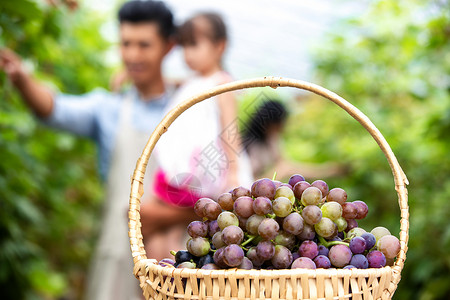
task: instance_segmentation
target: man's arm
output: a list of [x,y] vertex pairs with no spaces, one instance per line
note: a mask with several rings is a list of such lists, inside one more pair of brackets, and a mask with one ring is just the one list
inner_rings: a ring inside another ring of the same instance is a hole
[[185,208],[181,207],[177,207],[170,205],[164,203],[159,200],[153,200],[148,203],[142,204],[140,209],[140,213],[142,226],[142,232],[144,236],[149,236],[158,231],[164,228],[167,228],[173,225],[180,224],[188,224],[194,220],[198,220],[201,218],[196,215],[191,207]]
[[11,82],[18,90],[25,101],[38,117],[45,118],[49,116],[53,109],[53,97],[51,93],[48,89],[33,78],[23,68],[21,60],[15,53],[8,49],[0,49],[0,69],[4,70]]

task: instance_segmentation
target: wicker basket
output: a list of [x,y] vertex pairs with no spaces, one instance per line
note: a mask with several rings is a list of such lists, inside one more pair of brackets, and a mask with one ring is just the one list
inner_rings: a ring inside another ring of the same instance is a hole
[[[302,81],[277,77],[265,77],[233,82],[215,87],[187,100],[169,112],[151,135],[142,155],[139,159],[132,179],[129,214],[129,235],[134,265],[134,274],[139,280],[145,299],[341,299],[390,299],[395,291],[400,280],[400,274],[406,258],[409,222],[407,191],[406,186],[408,181],[389,145],[377,128],[364,114],[351,104],[336,94],[317,85]],[[144,174],[149,157],[160,137],[178,116],[193,105],[216,95],[241,89],[268,86],[274,88],[287,86],[307,90],[322,96],[336,103],[360,123],[370,133],[386,156],[393,174],[401,212],[400,231],[401,249],[394,266],[377,269],[319,269],[315,270],[299,269],[277,270],[242,270],[238,269],[216,270],[162,268],[154,259],[147,259],[141,232],[140,213],[140,199],[143,193],[143,182]]]

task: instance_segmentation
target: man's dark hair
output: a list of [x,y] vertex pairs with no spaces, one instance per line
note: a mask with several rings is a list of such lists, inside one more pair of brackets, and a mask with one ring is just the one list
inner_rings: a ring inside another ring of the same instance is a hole
[[120,23],[127,22],[133,23],[150,22],[154,22],[158,24],[160,33],[163,38],[167,39],[173,36],[176,30],[173,19],[173,15],[169,8],[161,1],[138,1],[134,0],[125,3],[120,9],[118,13],[118,18]]

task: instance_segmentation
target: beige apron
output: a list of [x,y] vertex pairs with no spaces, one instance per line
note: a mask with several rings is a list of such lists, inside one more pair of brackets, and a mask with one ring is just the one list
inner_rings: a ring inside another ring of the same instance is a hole
[[[138,281],[133,274],[133,265],[128,235],[128,209],[131,184],[131,177],[137,161],[141,154],[149,137],[149,132],[139,132],[131,126],[133,99],[132,93],[128,93],[124,99],[118,121],[119,123],[115,146],[113,150],[107,183],[106,196],[104,207],[104,213],[99,241],[97,247],[95,257],[90,270],[87,287],[87,300],[142,300],[142,293]],[[154,159],[150,158],[149,165],[146,174],[145,191],[150,192],[150,183],[155,167]]]

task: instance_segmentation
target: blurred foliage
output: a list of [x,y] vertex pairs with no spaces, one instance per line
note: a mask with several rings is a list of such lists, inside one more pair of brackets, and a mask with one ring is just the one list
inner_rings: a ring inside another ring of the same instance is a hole
[[[5,74],[0,72],[0,273],[0,293],[2,299],[79,299],[85,275],[92,252],[100,211],[101,185],[96,172],[96,158],[95,147],[91,142],[45,128],[34,118],[6,79]],[[98,86],[107,86],[109,71],[104,62],[104,53],[110,47],[97,30],[103,22],[102,17],[82,7],[73,11],[73,2],[16,0],[0,2],[0,46],[7,46],[21,55],[27,68],[36,69],[34,74],[52,88],[71,93],[84,93]]]
[[[339,25],[315,50],[316,82],[346,98],[370,118],[390,144],[409,180],[410,229],[409,248],[400,284],[394,299],[450,299],[450,183],[449,179],[450,168],[450,1],[374,1],[365,14]],[[331,102],[313,96],[299,99],[301,111],[291,118],[285,136],[287,153],[294,159],[311,162],[338,161],[348,166],[350,171],[341,177],[329,180],[329,184],[334,187],[339,186],[348,190],[350,200],[362,199],[368,203],[370,210],[368,219],[359,224],[368,231],[377,226],[385,226],[398,237],[400,215],[392,175],[384,155],[370,135],[352,118]]]

